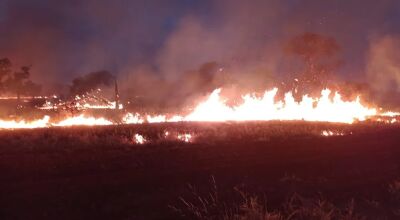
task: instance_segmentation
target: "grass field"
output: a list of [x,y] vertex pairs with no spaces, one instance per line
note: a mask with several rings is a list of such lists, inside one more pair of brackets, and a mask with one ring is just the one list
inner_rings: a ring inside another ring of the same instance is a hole
[[[400,126],[366,122],[350,125],[326,123],[294,122],[259,122],[233,123],[171,123],[93,127],[55,128],[28,130],[0,130],[0,219],[224,219],[363,219],[400,219]],[[146,141],[140,145],[134,140],[138,134]],[[325,137],[321,135],[325,130],[337,135]],[[185,139],[186,135],[190,135],[190,139]]]

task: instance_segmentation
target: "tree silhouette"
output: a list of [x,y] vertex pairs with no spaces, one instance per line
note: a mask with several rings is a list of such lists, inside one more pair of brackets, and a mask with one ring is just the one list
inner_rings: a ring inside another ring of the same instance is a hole
[[39,94],[41,90],[41,86],[35,83],[30,80],[30,74],[31,66],[23,66],[17,71],[12,71],[12,65],[11,61],[7,58],[2,58],[4,59],[0,59],[0,88],[2,93],[9,93],[16,94],[18,102],[19,103],[21,95],[35,95]]
[[7,78],[12,72],[12,68],[11,70],[12,65],[10,60],[7,58],[3,58],[1,59],[0,60],[0,91],[3,92],[4,92],[4,82]]

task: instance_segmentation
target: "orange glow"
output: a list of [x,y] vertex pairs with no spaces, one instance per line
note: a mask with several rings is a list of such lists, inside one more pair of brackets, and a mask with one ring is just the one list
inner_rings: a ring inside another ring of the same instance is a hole
[[[101,117],[97,118],[89,115],[82,114],[78,116],[68,117],[59,120],[51,119],[48,115],[41,119],[30,121],[23,120],[19,121],[13,120],[0,120],[0,129],[39,128],[57,126],[94,126],[101,125],[126,124],[156,123],[167,122],[192,121],[224,122],[225,121],[250,121],[289,120],[321,121],[328,122],[353,123],[357,121],[363,121],[369,118],[376,116],[376,121],[380,121],[388,123],[397,123],[400,113],[394,112],[386,112],[380,113],[374,108],[361,104],[359,97],[350,101],[344,101],[338,93],[333,94],[331,99],[331,91],[327,89],[321,91],[320,97],[316,98],[312,98],[307,95],[303,96],[301,101],[297,102],[291,93],[286,93],[283,100],[276,100],[277,88],[264,92],[263,97],[257,97],[252,94],[247,94],[242,97],[243,103],[236,106],[228,106],[225,101],[220,96],[221,89],[216,89],[208,96],[206,100],[198,104],[191,113],[183,116],[179,115],[170,116],[162,115],[141,115],[137,113],[126,113],[119,122],[112,121],[106,118]],[[110,102],[103,105],[93,105],[85,102],[78,105],[84,108],[115,108],[115,102]],[[190,141],[191,137],[190,134],[177,137],[186,142]],[[329,132],[327,133],[321,135],[329,136]]]
[[192,138],[192,135],[187,133],[183,134],[179,134],[177,135],[177,139],[187,143],[191,142]]
[[352,123],[356,120],[363,121],[369,116],[377,115],[376,109],[367,107],[362,105],[358,97],[352,101],[343,101],[338,93],[335,94],[332,100],[329,97],[331,91],[327,89],[322,91],[320,97],[315,99],[305,95],[300,102],[296,102],[291,93],[286,93],[283,101],[276,102],[275,98],[278,90],[276,88],[264,93],[263,97],[259,98],[249,94],[243,96],[244,103],[238,106],[232,107],[227,106],[224,101],[220,99],[220,89],[215,90],[206,101],[198,105],[192,113],[184,118],[188,121],[245,121],[258,120],[262,121],[275,120],[294,120],[317,121]]
[[[58,102],[54,103],[50,101],[46,101],[46,102],[43,106],[39,107],[39,109],[46,110],[58,109],[62,108],[66,106],[80,110],[91,109],[116,109],[116,103],[114,100],[113,102],[103,98],[93,98],[96,97],[81,95],[82,96],[76,95],[73,102]],[[119,103],[118,108],[119,109],[123,109],[123,105]],[[53,98],[57,98],[57,96],[53,96]]]
[[29,122],[23,121],[25,120],[20,121],[10,120],[0,120],[0,128],[3,129],[9,129],[28,128],[39,128],[48,127],[50,118],[49,116],[44,116],[43,119],[36,120]]
[[341,132],[337,132],[328,130],[323,130],[321,133],[322,136],[344,136],[345,134]]
[[137,144],[143,144],[147,141],[146,140],[143,136],[139,134],[135,134],[134,138],[134,142]]
[[110,125],[114,124],[110,121],[104,118],[97,118],[84,116],[83,114],[81,115],[67,118],[59,122],[50,124],[53,126],[73,126],[84,125],[88,126],[101,125]]

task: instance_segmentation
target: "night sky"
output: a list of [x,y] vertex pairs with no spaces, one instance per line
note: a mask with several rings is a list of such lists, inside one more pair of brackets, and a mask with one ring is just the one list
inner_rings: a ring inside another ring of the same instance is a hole
[[[197,68],[203,63],[213,61],[226,65],[237,66],[237,71],[245,74],[258,68],[281,75],[286,64],[281,51],[282,45],[287,39],[305,32],[314,32],[335,38],[341,47],[340,55],[345,62],[337,74],[347,79],[366,80],[369,71],[379,69],[380,61],[371,61],[371,57],[378,57],[379,52],[386,54],[385,47],[398,47],[400,30],[400,0],[338,0],[334,1],[308,0],[257,0],[251,1],[229,0],[151,0],[140,0],[136,1],[122,0],[107,1],[103,0],[0,0],[0,57],[8,57],[17,65],[33,65],[32,73],[35,80],[42,82],[53,82],[70,80],[74,77],[93,71],[104,69],[110,70],[122,78],[145,66],[158,74],[164,75],[171,79],[178,78],[184,71]],[[391,59],[397,60],[400,56],[389,51]]]

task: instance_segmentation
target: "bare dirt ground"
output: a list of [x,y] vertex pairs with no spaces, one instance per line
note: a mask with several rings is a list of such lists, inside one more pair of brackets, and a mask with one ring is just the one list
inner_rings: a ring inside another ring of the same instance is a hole
[[[396,219],[400,204],[388,190],[389,184],[400,178],[400,129],[399,125],[365,124],[349,125],[297,122],[254,122],[250,123],[188,123],[118,126],[91,128],[55,128],[31,130],[0,131],[0,219],[173,219],[184,218],[174,211],[169,206],[181,207],[180,197],[189,197],[188,183],[207,193],[211,177],[215,179],[219,192],[229,198],[234,188],[239,186],[248,192],[260,195],[267,201],[269,208],[279,210],[294,192],[306,198],[323,197],[340,207],[353,199],[355,203],[355,210],[363,216],[373,219],[377,218]],[[163,138],[165,130],[173,134],[181,132],[194,134],[191,143]],[[340,131],[344,136],[322,137],[320,132],[326,129]],[[143,145],[133,143],[132,138],[138,132],[150,141]]]

